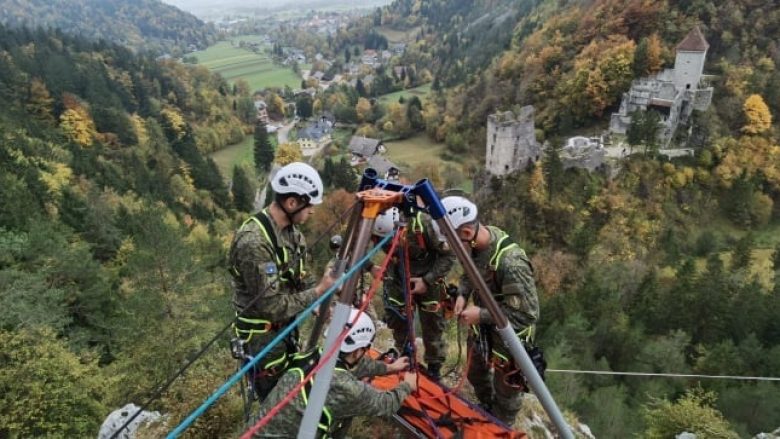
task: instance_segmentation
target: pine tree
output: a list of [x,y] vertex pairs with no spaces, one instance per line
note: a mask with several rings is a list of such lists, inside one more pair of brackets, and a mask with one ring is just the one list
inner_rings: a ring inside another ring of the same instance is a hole
[[234,165],[231,190],[232,192],[234,205],[238,210],[246,212],[252,212],[253,208],[255,191],[251,179],[249,178],[245,169],[238,165]]
[[313,102],[311,97],[307,94],[303,92],[296,100],[296,112],[301,119],[305,120],[311,117],[313,113]]
[[632,67],[633,75],[636,78],[643,77],[647,75],[648,71],[648,42],[647,38],[642,38],[636,48],[634,55],[634,59]]
[[356,189],[357,177],[354,169],[343,156],[339,163],[334,165],[332,184],[334,188],[342,188],[351,191]]
[[275,153],[274,149],[269,139],[265,123],[261,121],[255,125],[254,138],[254,159],[255,169],[260,173],[266,173],[270,171],[271,165],[274,159]]
[[564,185],[564,170],[563,163],[560,157],[560,148],[559,143],[555,142],[545,151],[545,157],[542,165],[544,176],[547,182],[548,192],[549,199],[561,191]]
[[752,258],[753,237],[748,232],[745,236],[738,240],[733,250],[731,264],[731,269],[733,270],[745,268],[749,268]]
[[356,83],[356,87],[355,87],[357,92],[360,97],[365,97],[367,96],[367,92],[364,84],[362,80],[361,79],[357,79]]

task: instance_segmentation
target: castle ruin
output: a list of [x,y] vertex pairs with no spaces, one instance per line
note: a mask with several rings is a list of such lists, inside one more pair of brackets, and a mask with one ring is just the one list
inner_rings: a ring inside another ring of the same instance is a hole
[[530,164],[541,160],[542,146],[536,141],[534,119],[534,106],[524,106],[516,117],[512,111],[500,112],[488,116],[487,127],[486,157],[485,168],[491,175],[503,176],[518,170],[523,170]]
[[638,111],[657,111],[660,117],[658,139],[663,148],[669,145],[678,126],[687,123],[693,110],[705,111],[712,101],[713,88],[705,84],[703,70],[709,45],[697,25],[676,48],[676,56],[674,68],[665,70],[657,75],[638,79],[633,82],[629,91],[623,95],[619,111],[611,115],[610,128],[611,133],[625,134],[630,126],[632,113]]

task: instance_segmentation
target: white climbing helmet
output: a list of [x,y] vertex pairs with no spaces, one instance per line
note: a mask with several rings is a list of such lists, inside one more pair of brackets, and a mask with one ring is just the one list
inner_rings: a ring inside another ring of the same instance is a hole
[[278,170],[272,179],[271,186],[274,192],[278,194],[288,194],[293,193],[302,196],[308,196],[311,204],[316,205],[321,204],[323,195],[324,187],[320,175],[314,168],[307,164],[299,162],[295,162],[287,165]]
[[[448,216],[453,227],[456,230],[463,225],[477,220],[478,214],[477,206],[466,198],[459,196],[450,196],[442,199],[441,202],[447,216]],[[446,239],[435,221],[433,227],[438,239],[443,242]]]
[[390,207],[376,217],[372,232],[375,236],[384,237],[392,232],[396,224],[400,219],[400,210],[396,207]]
[[[344,353],[350,353],[362,348],[370,346],[373,342],[376,332],[375,326],[370,316],[364,312],[359,317],[355,324],[350,327],[350,324],[360,312],[357,308],[352,308],[346,326],[349,330],[347,337],[341,343],[340,351]],[[326,338],[329,329],[326,329],[325,334]]]

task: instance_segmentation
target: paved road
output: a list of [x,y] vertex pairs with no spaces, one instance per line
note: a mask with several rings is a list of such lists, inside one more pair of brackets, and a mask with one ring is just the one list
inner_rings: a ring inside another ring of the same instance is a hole
[[288,124],[281,126],[277,131],[278,144],[287,143],[288,139],[289,132],[295,124],[294,120]]

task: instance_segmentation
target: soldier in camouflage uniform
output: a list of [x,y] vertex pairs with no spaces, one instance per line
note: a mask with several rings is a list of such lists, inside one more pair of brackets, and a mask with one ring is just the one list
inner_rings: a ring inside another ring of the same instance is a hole
[[[477,206],[462,197],[446,197],[442,203],[461,240],[472,248],[472,259],[498,304],[521,339],[529,339],[539,315],[538,300],[531,263],[523,250],[508,237],[506,233],[497,227],[481,225],[477,218]],[[511,426],[522,403],[522,385],[513,379],[519,374],[518,369],[496,330],[495,323],[486,308],[481,308],[479,297],[475,295],[473,305],[466,304],[474,289],[464,274],[459,287],[458,296],[454,310],[462,324],[473,325],[469,338],[469,346],[472,356],[468,377],[481,404],[501,420]]]
[[[350,327],[350,334],[341,345],[338,359],[319,425],[317,437],[345,437],[352,419],[357,416],[390,417],[399,410],[404,399],[416,390],[416,373],[407,373],[400,385],[391,390],[381,391],[362,381],[363,378],[398,372],[408,368],[408,358],[402,357],[390,364],[366,358],[365,353],[369,350],[375,334],[374,323],[368,315],[361,314],[354,326]],[[255,434],[253,438],[296,438],[304,414],[313,381],[304,386],[301,392],[287,405],[261,430]],[[261,418],[274,407],[294,388],[299,384],[308,373],[312,364],[317,362],[308,361],[309,367],[295,365],[284,374],[275,388],[261,406],[258,418]],[[352,309],[348,322],[353,321],[359,310]]]
[[[333,284],[333,280],[327,273],[314,288],[307,288],[304,282],[304,263],[306,248],[304,237],[297,227],[308,219],[313,210],[313,206],[322,203],[323,185],[317,171],[304,163],[293,163],[280,169],[274,177],[271,186],[275,193],[275,200],[266,208],[246,220],[234,236],[229,253],[229,262],[234,292],[233,304],[238,315],[234,328],[236,336],[245,342],[245,353],[252,356],[260,352],[276,335],[276,331],[282,328]],[[289,357],[298,350],[297,333],[293,333],[285,342],[277,344],[256,366],[253,372],[253,390],[260,401],[268,394],[288,364]]]
[[[444,279],[454,264],[455,256],[445,243],[438,240],[429,217],[418,212],[409,222],[406,239],[409,253],[411,292],[415,307],[419,312],[420,321],[425,352],[424,358],[428,374],[435,379],[440,378],[440,369],[445,359],[446,347],[442,336],[445,328],[445,320],[441,303],[444,285]],[[385,281],[385,321],[392,330],[396,349],[402,352],[408,339],[408,330],[403,280],[404,261],[400,257],[400,251],[388,269]],[[399,210],[393,207],[382,213],[375,222],[373,234],[382,237],[393,231],[395,224],[400,218]]]

